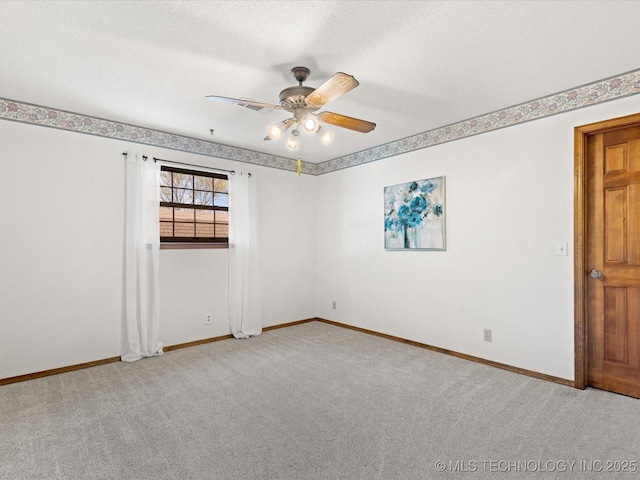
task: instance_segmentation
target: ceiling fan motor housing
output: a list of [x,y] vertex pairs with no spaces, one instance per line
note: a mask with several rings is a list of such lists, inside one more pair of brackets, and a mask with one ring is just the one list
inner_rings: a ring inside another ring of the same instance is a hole
[[[279,98],[281,107],[288,111],[292,111],[297,108],[302,108],[311,109],[310,105],[305,102],[305,98],[315,90],[314,88],[300,85],[301,86],[294,86],[286,88],[280,92]],[[313,108],[313,110],[317,110],[317,108]]]
[[299,83],[299,85],[286,88],[280,92],[279,98],[281,107],[286,110],[295,113],[296,120],[300,121],[304,111],[314,111],[319,109],[305,102],[306,97],[316,90],[311,87],[301,85],[308,77],[311,71],[306,67],[298,66],[292,68],[291,72],[294,77]]

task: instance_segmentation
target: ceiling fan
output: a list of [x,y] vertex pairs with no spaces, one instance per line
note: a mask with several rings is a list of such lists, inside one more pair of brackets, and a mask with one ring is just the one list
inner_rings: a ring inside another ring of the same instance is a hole
[[[243,99],[237,99],[212,95],[206,97],[212,100],[235,104],[256,110],[266,108],[290,112],[294,116],[268,127],[268,135],[263,139],[268,141],[277,139],[289,129],[292,125],[297,124],[285,146],[291,150],[297,150],[299,144],[298,139],[300,133],[299,128],[308,133],[317,133],[322,129],[318,121],[339,127],[363,133],[368,133],[376,127],[375,123],[331,112],[314,113],[326,104],[358,86],[359,82],[352,76],[341,72],[336,73],[319,87],[315,89],[311,87],[303,85],[310,73],[309,68],[299,66],[291,69],[292,76],[300,83],[296,86],[287,87],[280,92],[278,105],[259,102]],[[331,132],[324,132],[321,137],[324,144],[330,142],[333,136]]]

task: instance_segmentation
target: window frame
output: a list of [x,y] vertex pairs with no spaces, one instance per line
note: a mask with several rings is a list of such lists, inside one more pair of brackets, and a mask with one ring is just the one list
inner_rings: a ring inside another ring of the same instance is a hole
[[[175,210],[171,222],[174,228],[173,229],[174,236],[162,236],[159,231],[160,249],[207,248],[228,248],[229,241],[228,237],[187,237],[175,236]],[[229,212],[228,206],[203,205],[195,203],[194,195],[192,195],[192,203],[168,202],[162,201],[161,193],[159,190],[159,212],[162,207],[177,208],[184,208],[197,210],[222,211]],[[180,168],[166,165],[161,165],[161,172],[167,172],[225,180],[229,183],[229,176],[224,174],[191,169]],[[200,224],[214,225],[214,234],[215,232],[215,225],[219,225],[214,219],[214,223],[204,222],[200,222]],[[195,189],[195,186],[192,182],[191,188],[185,188],[193,192],[202,191]],[[197,220],[194,213],[193,225],[195,229],[199,222]],[[177,188],[172,184],[169,188],[173,189]],[[159,217],[159,227],[163,220]],[[229,194],[228,187],[226,192],[217,192]],[[216,193],[214,188],[211,192],[212,194]],[[167,187],[161,184],[160,188]]]

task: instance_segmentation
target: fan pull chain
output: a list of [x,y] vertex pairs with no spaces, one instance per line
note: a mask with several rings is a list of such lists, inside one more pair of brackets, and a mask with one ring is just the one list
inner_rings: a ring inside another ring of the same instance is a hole
[[302,159],[298,158],[297,169],[298,176],[302,175],[301,174],[301,160]]

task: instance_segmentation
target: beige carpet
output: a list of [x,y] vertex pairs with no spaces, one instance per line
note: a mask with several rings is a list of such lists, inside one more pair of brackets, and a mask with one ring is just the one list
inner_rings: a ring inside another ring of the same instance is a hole
[[314,322],[272,331],[248,340],[228,340],[181,350],[131,364],[117,363],[0,387],[0,480],[181,479],[329,479],[548,478],[636,478],[640,459],[640,400],[594,390],[577,390],[319,322]]

